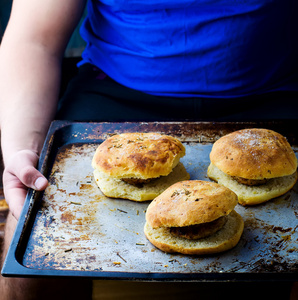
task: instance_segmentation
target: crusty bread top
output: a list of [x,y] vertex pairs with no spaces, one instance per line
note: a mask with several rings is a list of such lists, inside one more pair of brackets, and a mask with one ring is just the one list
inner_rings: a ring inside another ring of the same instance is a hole
[[293,174],[297,168],[297,159],[294,152],[285,137],[274,131],[266,129],[258,129],[255,128],[236,131],[222,137],[214,143],[210,155],[210,159],[213,164],[225,173],[231,176],[236,176],[249,179],[259,179],[280,177]]
[[216,183],[199,180],[188,180],[179,182],[171,186],[149,204],[146,214],[146,219],[152,228],[167,227],[181,227],[210,222],[222,216],[227,215],[234,209],[238,201],[236,194],[227,188]]
[[113,136],[104,141],[97,149],[94,155],[92,163],[93,168],[105,173],[110,176],[117,178],[139,178],[144,179],[151,178],[155,178],[168,175],[178,163],[181,157],[185,156],[185,148],[179,140],[170,136],[152,132],[150,133],[125,133]]

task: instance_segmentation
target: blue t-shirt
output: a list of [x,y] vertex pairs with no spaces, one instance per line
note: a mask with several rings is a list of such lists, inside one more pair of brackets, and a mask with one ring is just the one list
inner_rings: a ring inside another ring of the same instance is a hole
[[163,96],[190,97],[194,96],[219,98],[236,97],[279,90],[298,90],[298,0],[131,0],[88,0],[88,15],[81,28],[81,34],[87,44],[80,64],[91,62],[120,84],[151,94]]

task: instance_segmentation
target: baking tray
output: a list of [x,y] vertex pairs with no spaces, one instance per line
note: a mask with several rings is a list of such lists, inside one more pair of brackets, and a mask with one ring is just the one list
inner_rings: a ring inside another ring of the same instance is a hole
[[209,155],[213,142],[225,134],[243,128],[257,127],[270,128],[286,136],[297,154],[298,148],[297,122],[234,123],[186,122],[158,123],[78,123],[55,121],[50,128],[42,151],[38,168],[49,180],[50,184],[44,192],[29,191],[11,244],[2,271],[2,276],[35,277],[81,277],[97,279],[157,280],[178,281],[256,281],[261,280],[298,281],[297,247],[298,185],[285,195],[258,206],[244,207],[237,205],[236,209],[244,218],[245,228],[239,244],[234,248],[222,254],[198,256],[189,256],[178,254],[167,254],[155,248],[145,237],[143,231],[146,209],[149,202],[138,203],[127,200],[111,199],[103,196],[93,180],[91,162],[95,149],[104,139],[116,133],[129,132],[146,132],[153,131],[177,136],[186,147],[186,156],[181,159],[192,179],[209,180],[205,174],[209,163]]

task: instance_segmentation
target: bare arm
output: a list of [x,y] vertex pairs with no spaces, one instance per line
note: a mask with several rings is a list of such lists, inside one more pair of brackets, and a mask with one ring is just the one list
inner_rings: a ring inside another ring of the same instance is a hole
[[5,168],[3,181],[6,198],[14,215],[19,215],[25,192],[25,186],[41,189],[47,185],[45,180],[39,181],[39,186],[34,186],[35,180],[41,176],[33,167],[36,163],[49,125],[55,114],[60,86],[60,66],[62,57],[69,38],[82,13],[86,0],[30,0],[26,1],[14,0],[11,17],[0,48],[0,111],[1,143]]

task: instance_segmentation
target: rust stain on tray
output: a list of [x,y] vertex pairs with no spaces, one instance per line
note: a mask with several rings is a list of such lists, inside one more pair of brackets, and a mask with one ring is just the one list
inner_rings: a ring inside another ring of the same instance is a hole
[[61,219],[62,223],[66,222],[70,222],[68,223],[72,224],[72,222],[75,218],[76,220],[75,214],[74,216],[71,212],[67,212],[65,214],[64,212],[61,216]]
[[[46,190],[42,200],[42,205],[32,232],[32,238],[29,244],[27,252],[27,262],[29,267],[37,262],[42,266],[48,268],[67,268],[74,263],[76,269],[88,268],[89,261],[94,262],[94,255],[85,255],[89,251],[94,251],[95,245],[88,243],[93,239],[93,235],[101,236],[100,230],[95,222],[98,204],[104,196],[98,193],[98,189],[93,181],[90,162],[90,157],[97,145],[86,145],[71,145],[63,148],[58,154],[55,160],[49,180],[50,184]],[[70,256],[72,262],[68,261]]]

